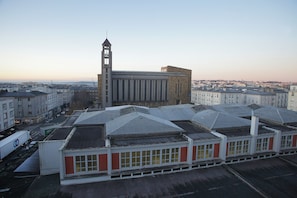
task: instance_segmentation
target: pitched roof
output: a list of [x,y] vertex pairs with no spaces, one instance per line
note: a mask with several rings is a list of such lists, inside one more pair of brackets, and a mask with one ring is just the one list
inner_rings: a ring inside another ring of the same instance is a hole
[[250,126],[250,120],[245,119],[241,118],[225,113],[219,112],[212,110],[205,110],[200,112],[199,112],[193,116],[192,121],[193,122],[198,124],[210,130],[215,129],[230,128],[239,127]]
[[106,135],[109,136],[115,136],[120,135],[118,136],[133,135],[143,135],[158,134],[179,133],[185,131],[168,120],[165,120],[154,116],[142,113],[137,112],[133,112],[119,117],[106,123]]
[[164,119],[172,121],[183,120],[190,120],[195,114],[194,110],[192,109],[193,105],[189,104],[185,104],[181,105],[174,105],[164,106],[156,108],[153,108],[149,109],[150,114]]
[[101,111],[85,112],[81,114],[75,122],[74,125],[100,125],[104,124],[109,121],[119,116],[120,116],[120,112],[115,110],[111,111]]
[[261,108],[257,109],[254,111],[255,115],[259,117],[262,120],[269,121],[274,123],[283,124],[296,123],[297,121],[297,114],[296,112],[281,108],[271,107],[266,106],[266,107]]
[[111,44],[107,38],[106,38],[104,42],[101,44],[104,46],[111,46]]

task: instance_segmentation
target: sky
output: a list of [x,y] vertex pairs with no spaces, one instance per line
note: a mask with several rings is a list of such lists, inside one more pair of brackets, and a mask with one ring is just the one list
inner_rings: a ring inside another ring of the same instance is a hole
[[113,55],[113,70],[144,71],[160,71],[162,66],[168,65],[192,69],[192,80],[240,80],[297,82],[297,0],[150,0],[146,1],[132,0],[25,0],[0,0],[0,81],[97,81],[97,74],[101,74],[101,56],[102,44],[106,38],[111,42]]

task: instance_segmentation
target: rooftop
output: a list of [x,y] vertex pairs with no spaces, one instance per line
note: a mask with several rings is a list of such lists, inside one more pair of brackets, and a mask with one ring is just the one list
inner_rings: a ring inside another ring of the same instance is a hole
[[75,130],[72,136],[66,146],[66,149],[77,149],[96,148],[103,147],[105,146],[105,142],[104,131],[103,126],[80,126],[73,129]]

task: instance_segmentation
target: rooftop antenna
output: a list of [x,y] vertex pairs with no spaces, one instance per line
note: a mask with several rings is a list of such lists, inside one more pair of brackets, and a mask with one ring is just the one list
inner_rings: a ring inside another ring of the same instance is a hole
[[106,40],[108,36],[108,31],[106,29]]

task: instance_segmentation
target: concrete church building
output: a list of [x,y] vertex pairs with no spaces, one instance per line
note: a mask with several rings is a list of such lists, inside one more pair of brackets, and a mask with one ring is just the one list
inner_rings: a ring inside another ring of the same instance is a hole
[[61,127],[56,129],[43,141],[39,142],[40,172],[43,175],[59,173],[61,185],[66,185],[150,176],[160,174],[167,174],[177,172],[241,162],[297,153],[297,112],[271,107],[265,107],[254,105],[245,106],[241,105],[230,105],[206,106],[185,104],[151,108],[140,106],[129,105],[110,107],[100,111],[79,111],[72,115]]
[[160,72],[125,71],[112,71],[112,58],[111,43],[106,39],[102,45],[102,61],[101,74],[98,75],[98,84],[99,102],[102,108],[114,106],[130,104],[153,107],[166,105],[185,104],[190,103],[191,99],[191,70],[170,66],[162,67]]

